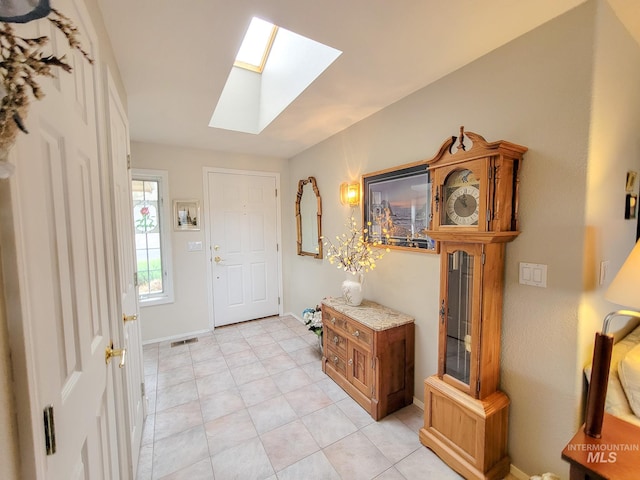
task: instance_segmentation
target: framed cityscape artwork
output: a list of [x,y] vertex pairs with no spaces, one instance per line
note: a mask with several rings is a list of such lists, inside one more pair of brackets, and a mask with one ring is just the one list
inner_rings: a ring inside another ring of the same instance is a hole
[[431,212],[431,185],[426,163],[418,163],[405,165],[363,175],[363,225],[368,226],[367,238],[371,241],[376,240],[392,248],[408,249],[436,253],[438,244],[426,234],[429,227]]

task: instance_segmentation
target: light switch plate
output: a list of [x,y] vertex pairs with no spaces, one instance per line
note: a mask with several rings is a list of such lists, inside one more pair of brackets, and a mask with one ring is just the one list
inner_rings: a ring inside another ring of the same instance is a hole
[[600,265],[599,285],[603,285],[607,281],[609,269],[610,262],[608,260],[606,261],[602,261]]
[[547,284],[547,265],[543,264],[525,263],[521,262],[519,265],[519,283],[521,284],[546,288]]
[[188,252],[201,251],[203,250],[203,245],[202,241],[189,241],[187,244],[187,248]]

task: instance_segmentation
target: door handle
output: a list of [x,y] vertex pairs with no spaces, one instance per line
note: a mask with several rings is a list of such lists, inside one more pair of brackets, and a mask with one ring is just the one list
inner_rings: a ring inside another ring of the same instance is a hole
[[214,259],[215,263],[218,264],[225,261],[225,259],[223,259],[219,256],[215,256]]
[[120,356],[121,360],[119,364],[119,368],[123,368],[125,366],[126,356],[126,349],[114,349],[113,347],[114,345],[112,340],[110,344],[105,348],[105,364],[109,365],[112,357]]
[[123,322],[125,323],[129,321],[134,321],[138,319],[138,318],[137,314],[129,315],[123,314]]

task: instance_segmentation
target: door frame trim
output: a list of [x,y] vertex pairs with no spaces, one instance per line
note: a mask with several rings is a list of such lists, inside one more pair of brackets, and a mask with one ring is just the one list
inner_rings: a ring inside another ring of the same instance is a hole
[[[278,246],[276,271],[277,269],[277,283],[279,302],[278,309],[279,315],[283,315],[283,310],[284,306],[283,297],[282,242],[282,227],[281,206],[282,193],[280,183],[280,173],[276,172],[232,169],[205,166],[203,169],[203,210],[207,209],[210,201],[209,180],[209,173],[217,173],[232,174],[250,176],[258,176],[274,178],[277,192],[276,203],[276,241]],[[207,211],[205,215],[201,214],[202,227],[205,231],[205,246],[207,254],[207,259],[209,263],[207,267],[207,288],[208,318],[209,328],[213,331],[215,327],[213,291],[213,277],[211,265],[213,256],[213,248],[209,229],[207,223],[211,213]]]

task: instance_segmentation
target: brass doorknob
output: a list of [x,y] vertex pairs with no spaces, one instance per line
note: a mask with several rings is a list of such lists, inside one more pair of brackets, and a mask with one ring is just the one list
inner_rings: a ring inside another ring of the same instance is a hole
[[138,318],[137,314],[128,315],[124,314],[123,315],[123,322],[134,321],[138,319]]
[[120,356],[121,360],[119,364],[119,368],[123,368],[125,365],[126,353],[126,349],[114,349],[113,341],[111,341],[110,345],[107,346],[105,350],[105,364],[109,365],[112,357]]
[[223,259],[219,256],[215,256],[214,259],[215,263],[217,263],[217,264],[224,261],[224,259]]

